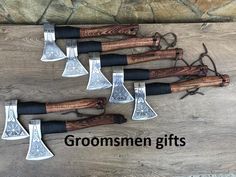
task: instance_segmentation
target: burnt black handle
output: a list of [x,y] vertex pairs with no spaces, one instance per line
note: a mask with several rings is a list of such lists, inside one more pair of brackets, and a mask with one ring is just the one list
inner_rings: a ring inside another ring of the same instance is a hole
[[82,42],[78,42],[77,44],[78,52],[79,54],[83,53],[94,52],[100,52],[102,51],[102,47],[101,42],[97,41],[86,41]]
[[113,54],[104,54],[106,55],[101,55],[100,58],[101,63],[101,67],[114,66],[121,66],[129,64],[127,62],[127,55]]
[[71,39],[80,38],[80,28],[68,26],[65,26],[61,27],[55,27],[55,35],[56,39]]
[[46,109],[46,105],[45,103],[31,102],[18,102],[17,105],[17,113],[21,115],[37,114],[45,114],[47,113]]
[[46,122],[41,122],[41,130],[42,134],[47,134],[58,133],[62,133],[67,132],[66,126],[66,122],[64,121],[44,121]]
[[156,95],[167,94],[171,93],[171,87],[169,83],[149,83],[151,84],[146,84],[146,95]]
[[147,69],[124,69],[124,80],[128,81],[129,80],[134,80],[132,81],[141,80],[149,80],[149,70]]

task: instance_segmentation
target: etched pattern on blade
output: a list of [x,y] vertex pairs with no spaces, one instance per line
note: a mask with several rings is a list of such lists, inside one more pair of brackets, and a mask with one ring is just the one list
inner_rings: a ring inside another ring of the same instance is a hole
[[66,41],[66,45],[67,57],[68,59],[66,63],[64,71],[62,75],[64,77],[77,77],[82,76],[88,74],[87,70],[84,67],[80,62],[78,59],[78,53],[77,44],[77,40],[71,39]]
[[28,137],[29,135],[17,119],[18,115],[17,114],[17,101],[15,100],[11,101],[6,102],[5,109],[6,118],[4,130],[2,135],[2,139],[10,140],[14,140],[21,139]]
[[151,119],[157,117],[157,114],[151,107],[147,102],[146,99],[146,92],[145,83],[143,82],[139,83],[135,83],[134,85],[135,89],[135,106],[134,111],[132,117],[133,120],[146,120]]
[[147,102],[145,100],[141,98],[140,98],[136,100],[135,101],[135,107],[134,112],[132,116],[132,119],[135,120],[145,120],[155,118],[157,115]]
[[105,89],[111,87],[112,85],[102,73],[100,70],[101,69],[100,60],[101,59],[90,59],[89,61],[90,69],[89,82],[88,80],[87,90],[92,90]]
[[127,89],[125,88],[124,83],[124,76],[123,69],[119,67],[117,67],[117,68],[113,70],[113,84],[112,91],[111,95],[109,99],[109,102],[114,103],[127,103],[133,101],[134,99]]
[[30,143],[26,159],[29,160],[41,160],[50,158],[54,156],[45,145],[42,141],[41,138],[40,121],[38,120],[33,120],[32,122],[34,123],[30,124],[29,123],[30,135]]
[[126,103],[131,102],[135,99],[132,96],[124,86],[125,85],[120,85],[118,86],[113,86],[111,95],[109,101],[113,103]]
[[45,42],[43,51],[43,55],[41,59],[41,61],[47,62],[54,61],[62,60],[62,59],[66,58],[65,54],[61,51],[61,49],[57,46],[55,42],[51,42],[47,41],[48,42]]
[[48,62],[52,61],[56,61],[64,59],[66,57],[62,50],[58,47],[55,41],[55,29],[53,24],[45,23],[44,26],[44,45],[43,54],[41,58],[41,61]]
[[78,59],[74,57],[75,58],[68,58],[67,62],[66,63],[64,71],[62,75],[64,77],[77,77],[82,76],[88,74],[88,72],[84,67],[79,61]]

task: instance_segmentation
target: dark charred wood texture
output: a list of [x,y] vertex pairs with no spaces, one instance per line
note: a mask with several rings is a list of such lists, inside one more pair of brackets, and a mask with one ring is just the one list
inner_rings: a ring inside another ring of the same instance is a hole
[[194,89],[202,87],[218,86],[225,86],[229,85],[230,79],[228,75],[223,75],[222,77],[218,76],[211,76],[203,77],[198,79],[188,80],[190,81],[185,81],[177,83],[175,83],[171,84],[171,91],[174,92],[179,92],[187,90]]
[[134,64],[139,63],[152,61],[159,60],[173,59],[177,59],[182,58],[183,53],[183,49],[169,49],[167,50],[158,50],[150,51],[140,54],[129,55],[127,56],[127,60],[128,64]]
[[95,108],[99,109],[104,108],[104,106],[106,103],[106,98],[86,98],[88,99],[84,99],[71,101],[56,103],[47,103],[46,106],[47,113],[54,112],[58,112],[72,110],[76,109],[91,108]]
[[67,131],[71,131],[85,128],[97,126],[102,125],[111,124],[115,123],[114,120],[114,119],[116,115],[111,114],[107,114],[107,115],[96,116],[80,120],[74,121],[67,121],[66,123],[66,127]]
[[80,36],[81,38],[96,37],[102,36],[117,35],[125,35],[132,36],[136,35],[139,29],[139,25],[112,25],[108,26],[105,26],[93,28],[80,28]]
[[158,38],[155,42],[153,39],[153,37],[144,37],[142,38],[131,38],[115,41],[103,42],[102,45],[102,51],[105,52],[116,50],[124,49],[129,48],[141,47],[145,47],[158,46],[160,41]]
[[154,69],[150,69],[150,71],[149,78],[151,79],[162,78],[176,76],[186,76],[190,75],[199,76],[206,76],[206,75],[208,71],[208,67],[206,66],[194,66],[190,67],[188,66],[185,66],[181,67],[170,68]]

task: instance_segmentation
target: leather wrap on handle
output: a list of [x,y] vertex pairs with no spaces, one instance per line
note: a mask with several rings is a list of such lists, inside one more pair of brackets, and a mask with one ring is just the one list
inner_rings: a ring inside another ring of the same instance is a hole
[[183,55],[183,49],[177,48],[176,49],[158,50],[150,51],[140,54],[128,55],[127,58],[127,64],[133,64],[145,62],[160,60],[174,59],[178,59],[182,57]]
[[157,51],[157,50],[145,52],[146,53],[128,55],[110,54],[104,54],[100,56],[101,65],[102,67],[113,66],[122,66],[126,65],[139,63],[152,61],[157,60],[176,59],[177,59],[183,55],[183,50],[178,48],[174,49],[163,50]]
[[171,88],[169,83],[149,83],[151,84],[146,84],[146,94],[147,96],[154,95],[168,94],[171,93]]
[[70,39],[81,38],[96,37],[114,35],[125,35],[132,36],[136,35],[138,30],[139,30],[139,25],[110,25],[108,26],[95,27],[87,28],[81,28],[69,26],[59,26],[61,27],[56,26],[55,29],[55,35],[56,39]]
[[33,102],[18,102],[17,105],[17,112],[19,115],[23,115],[38,114],[45,114],[47,113],[46,109],[46,105],[45,103]]
[[200,78],[187,81],[180,82],[176,83],[172,83],[171,86],[171,92],[179,92],[187,90],[194,89],[202,87],[218,86],[225,86],[229,85],[230,81],[230,79],[228,75],[222,75],[222,77],[220,76],[209,76]]
[[84,119],[73,121],[55,121],[41,122],[41,130],[42,134],[61,133],[69,131],[77,130],[101,125],[114,124],[121,124],[126,122],[127,121],[124,117],[123,115],[117,114],[107,114],[105,115],[95,116]]
[[127,61],[127,55],[113,54],[107,54],[103,55],[100,55],[100,57],[101,67],[116,66],[123,66],[128,64]]
[[168,77],[179,76],[206,76],[208,69],[208,67],[206,66],[196,66],[188,67],[190,66],[185,66],[183,67],[174,67],[170,68],[154,69],[124,69],[124,80],[146,80],[162,78]]
[[77,100],[64,102],[54,103],[47,103],[46,105],[46,109],[47,113],[53,112],[57,112],[66,111],[77,109],[90,108],[95,108],[99,109],[104,108],[104,106],[106,103],[106,98],[104,97],[100,97],[102,98],[88,98]]

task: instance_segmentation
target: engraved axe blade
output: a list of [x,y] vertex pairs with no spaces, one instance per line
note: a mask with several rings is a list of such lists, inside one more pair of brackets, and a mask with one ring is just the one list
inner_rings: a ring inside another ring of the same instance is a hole
[[135,97],[135,105],[132,117],[133,120],[146,120],[154,118],[158,116],[156,112],[155,112],[147,102],[146,99],[146,91],[145,82],[136,82],[138,83],[134,83]]
[[109,99],[109,102],[114,103],[126,103],[134,101],[134,99],[130,93],[129,92],[124,85],[124,72],[122,67],[114,67],[113,72],[113,83],[111,95]]
[[80,62],[77,57],[78,57],[77,42],[77,40],[67,40],[66,44],[67,56],[68,59],[66,63],[64,71],[62,75],[64,77],[77,77],[82,76],[88,74],[88,72]]
[[31,120],[29,124],[29,127],[30,139],[28,152],[26,158],[28,160],[42,160],[50,158],[54,156],[52,153],[46,146],[43,142],[42,140],[41,129],[41,121],[39,120]]
[[63,52],[57,45],[55,41],[55,26],[53,24],[45,23],[44,26],[44,45],[43,54],[41,58],[41,61],[45,62],[49,62],[61,60],[67,57],[65,55]]
[[17,105],[17,100],[10,100],[5,102],[5,125],[4,130],[2,135],[2,139],[9,140],[16,140],[20,139],[27,138],[29,135],[25,129],[23,127],[18,120]]
[[103,74],[101,71],[101,66],[100,57],[99,53],[95,52],[89,54],[89,66],[90,70],[89,79],[87,87],[87,90],[92,90],[105,89],[111,87],[112,85],[109,81]]

